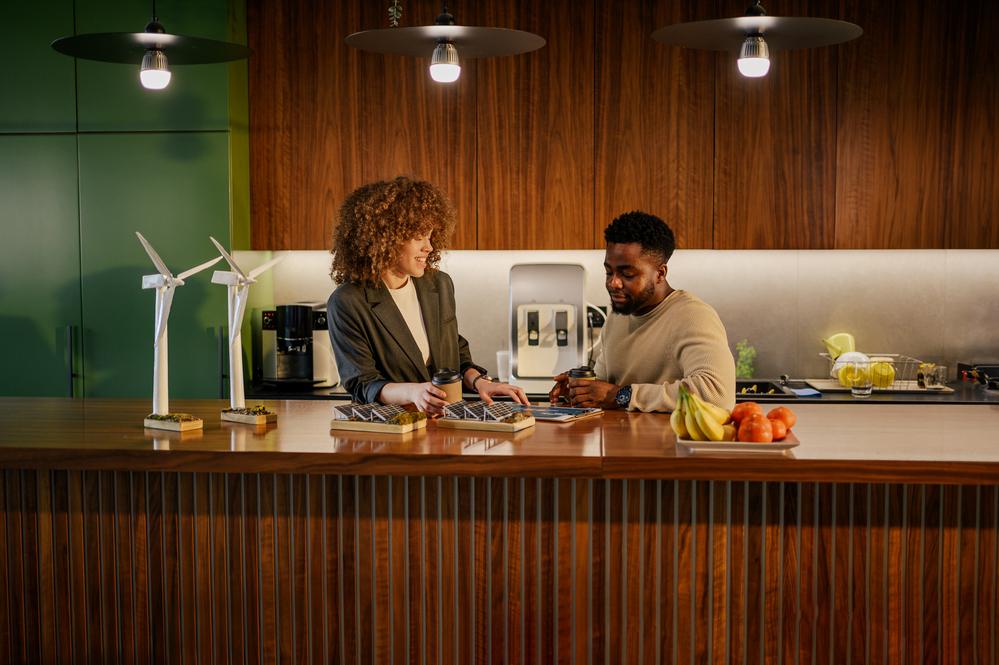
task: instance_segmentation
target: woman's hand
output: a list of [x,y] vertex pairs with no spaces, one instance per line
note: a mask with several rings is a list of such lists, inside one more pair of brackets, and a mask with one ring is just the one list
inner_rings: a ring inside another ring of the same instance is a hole
[[447,395],[444,391],[434,385],[430,382],[415,384],[407,384],[408,388],[408,400],[415,405],[418,411],[422,411],[434,415],[438,415],[443,413],[444,406],[448,403],[446,399]]
[[529,405],[526,393],[520,388],[507,383],[496,383],[484,380],[479,380],[476,386],[480,399],[489,404],[493,403],[492,396],[505,395],[511,397],[514,402],[525,405]]
[[447,404],[445,392],[429,382],[424,383],[393,383],[385,384],[380,392],[378,400],[384,404],[414,404],[417,410],[433,415],[443,414],[443,407]]

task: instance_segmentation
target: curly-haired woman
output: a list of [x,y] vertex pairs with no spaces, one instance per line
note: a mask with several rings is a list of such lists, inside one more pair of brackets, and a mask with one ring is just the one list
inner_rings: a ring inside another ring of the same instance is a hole
[[490,403],[493,396],[507,395],[515,401],[528,404],[524,391],[508,384],[490,381],[485,369],[473,364],[467,342],[458,332],[452,279],[437,266],[455,223],[455,211],[443,193],[431,183],[402,177],[365,185],[353,192],[341,206],[333,239],[332,277],[339,285],[328,300],[328,324],[341,381],[356,401],[414,405],[423,412],[441,413],[446,402],[444,391],[431,383],[432,373],[441,368],[458,369],[464,388]]

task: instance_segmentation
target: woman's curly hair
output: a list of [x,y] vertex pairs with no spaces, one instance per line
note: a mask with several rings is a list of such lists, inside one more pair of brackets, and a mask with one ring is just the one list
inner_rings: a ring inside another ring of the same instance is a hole
[[455,225],[456,215],[453,207],[442,191],[431,183],[401,176],[391,180],[374,182],[360,187],[349,195],[339,209],[337,226],[333,234],[333,255],[331,275],[337,283],[350,282],[372,286],[380,284],[382,273],[394,263],[403,243],[429,233],[433,249],[427,258],[427,270],[432,271],[438,269],[442,249],[446,248]]

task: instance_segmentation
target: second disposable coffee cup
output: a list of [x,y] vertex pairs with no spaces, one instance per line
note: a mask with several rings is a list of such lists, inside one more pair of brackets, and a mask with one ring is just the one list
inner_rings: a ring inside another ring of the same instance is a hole
[[[566,374],[569,380],[596,380],[595,372],[589,367],[585,366],[571,369]],[[555,403],[553,396],[555,392],[561,392],[557,401],[564,403],[569,403],[570,401],[567,391],[568,391],[567,383],[562,383],[555,386],[549,394],[549,398],[552,403]]]
[[433,385],[444,391],[447,395],[446,399],[448,403],[459,402],[462,398],[462,387],[460,374],[454,369],[444,368],[439,370],[433,375],[432,380]]

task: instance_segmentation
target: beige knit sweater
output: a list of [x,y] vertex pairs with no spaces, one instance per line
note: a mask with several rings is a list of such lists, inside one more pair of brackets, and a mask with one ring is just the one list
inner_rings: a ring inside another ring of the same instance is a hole
[[594,369],[598,378],[616,384],[634,386],[628,409],[640,411],[671,411],[675,408],[680,380],[693,392],[705,400],[731,411],[735,403],[735,369],[733,356],[728,346],[726,331],[719,317],[712,307],[688,292],[678,290],[671,293],[654,310],[642,316],[610,314],[601,336],[601,346]]

